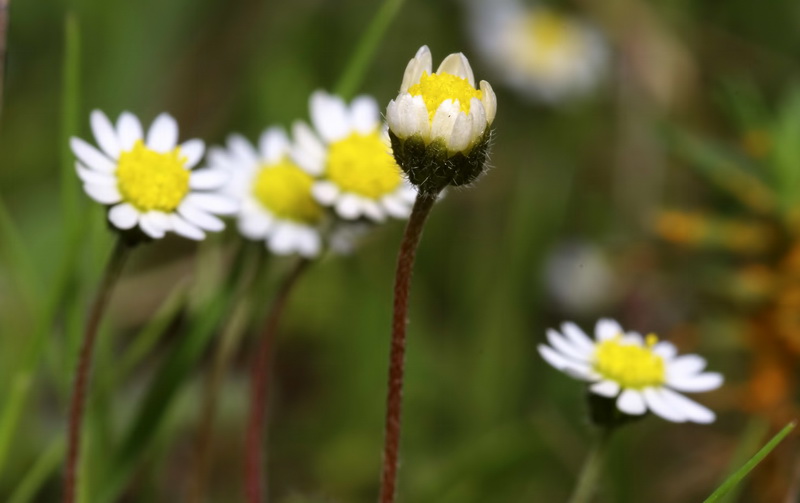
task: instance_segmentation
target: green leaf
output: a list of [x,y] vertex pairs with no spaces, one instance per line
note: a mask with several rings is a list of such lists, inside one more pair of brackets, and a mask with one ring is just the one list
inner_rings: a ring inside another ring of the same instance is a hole
[[721,498],[734,488],[787,436],[796,427],[796,421],[793,421],[788,424],[763,447],[746,463],[742,467],[727,478],[724,483],[705,500],[705,503],[719,502]]

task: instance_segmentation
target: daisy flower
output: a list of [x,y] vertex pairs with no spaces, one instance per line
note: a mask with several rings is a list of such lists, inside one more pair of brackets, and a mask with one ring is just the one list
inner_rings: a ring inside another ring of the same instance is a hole
[[314,177],[290,158],[291,143],[283,129],[274,126],[263,132],[256,147],[240,135],[230,135],[226,148],[211,148],[209,154],[209,162],[213,169],[227,170],[232,175],[225,191],[241,203],[238,217],[238,228],[242,235],[249,239],[263,241],[271,252],[279,255],[296,254],[310,258],[317,256],[321,249],[320,227],[325,217],[325,209],[312,197],[312,188],[315,182]]
[[353,220],[365,217],[376,222],[382,222],[387,216],[407,218],[416,193],[404,178],[401,170],[394,160],[386,131],[381,121],[377,104],[372,97],[360,96],[354,99],[349,106],[340,98],[317,90],[310,98],[310,112],[313,129],[303,122],[296,122],[293,128],[294,145],[292,151],[294,161],[308,172],[321,177],[313,184],[312,192],[317,201],[326,206],[333,207],[337,215],[346,220]]
[[536,100],[554,103],[587,93],[598,85],[606,73],[608,62],[608,49],[605,41],[596,28],[585,22],[543,6],[527,7],[518,0],[504,0],[490,3],[477,0],[472,2],[472,31],[476,46],[485,60],[510,87]]
[[617,409],[628,415],[642,415],[648,410],[669,421],[680,422],[712,423],[715,419],[715,414],[707,408],[687,398],[678,392],[701,392],[716,389],[723,383],[723,375],[713,372],[703,372],[706,362],[702,357],[692,354],[678,356],[675,346],[665,341],[660,341],[652,334],[644,338],[636,332],[625,332],[617,322],[609,319],[600,319],[595,326],[595,340],[591,340],[577,325],[569,322],[562,324],[562,333],[551,329],[546,332],[549,345],[538,345],[539,353],[550,365],[578,379],[590,382],[589,390],[598,395],[616,399]]
[[174,118],[164,113],[156,118],[145,135],[140,122],[132,113],[121,113],[116,125],[112,124],[104,113],[94,110],[90,116],[92,130],[99,149],[77,137],[71,138],[70,145],[77,158],[76,169],[86,193],[94,200],[109,207],[108,219],[113,226],[124,232],[138,227],[149,238],[160,239],[169,231],[194,240],[204,240],[205,231],[221,231],[224,227],[224,222],[214,215],[233,214],[238,209],[234,201],[219,194],[218,190],[228,179],[223,171],[210,169],[193,170],[203,156],[205,147],[201,140],[194,139],[178,144],[178,127]]

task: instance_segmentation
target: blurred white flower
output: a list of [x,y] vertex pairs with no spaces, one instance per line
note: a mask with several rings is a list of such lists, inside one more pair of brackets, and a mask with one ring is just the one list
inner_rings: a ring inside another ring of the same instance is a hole
[[723,375],[713,372],[703,372],[707,362],[702,357],[692,354],[678,356],[675,346],[650,334],[646,338],[635,332],[625,332],[615,320],[601,319],[596,323],[594,340],[590,339],[578,326],[570,322],[562,324],[562,333],[550,329],[546,332],[549,345],[538,345],[539,353],[549,364],[575,378],[590,382],[589,391],[598,395],[616,399],[616,406],[621,412],[631,415],[642,415],[648,410],[669,421],[680,422],[712,423],[715,419],[714,412],[676,392],[701,392],[714,390],[723,384]]
[[298,254],[305,257],[315,257],[322,251],[320,229],[325,217],[325,210],[313,197],[311,191],[316,179],[290,159],[291,143],[282,128],[273,127],[263,131],[257,148],[241,135],[230,135],[226,148],[211,148],[209,154],[209,162],[212,167],[229,171],[233,175],[225,190],[240,202],[241,208],[238,217],[238,228],[242,235],[253,240],[263,240],[271,252],[279,255]]
[[346,220],[354,220],[365,217],[375,222],[381,222],[388,216],[399,218],[408,218],[416,192],[405,179],[400,168],[394,160],[385,127],[382,123],[377,104],[373,98],[366,96],[356,97],[349,106],[340,98],[317,90],[310,98],[310,111],[313,130],[304,122],[296,122],[293,128],[294,143],[292,149],[292,156],[295,162],[307,171],[320,178],[313,185],[312,192],[317,201],[324,205],[333,207],[339,217]]
[[178,144],[178,127],[174,118],[164,112],[156,118],[145,135],[140,121],[131,113],[123,112],[114,126],[103,112],[95,110],[91,115],[91,127],[100,150],[79,138],[71,138],[70,145],[77,158],[76,169],[86,193],[96,201],[109,206],[108,219],[114,227],[123,231],[131,230],[138,226],[144,234],[153,239],[160,239],[169,231],[194,240],[203,240],[206,231],[221,231],[224,227],[224,222],[214,215],[234,214],[238,209],[235,201],[218,193],[227,180],[227,176],[222,170],[208,169],[192,170],[203,157],[205,146],[201,140],[194,139]]
[[611,267],[602,250],[592,244],[581,241],[569,241],[557,245],[549,254],[545,264],[545,281],[548,293],[555,301],[557,305],[567,313],[576,314],[596,313],[607,309],[619,296]]
[[608,48],[605,40],[598,30],[585,22],[543,6],[527,7],[518,0],[499,0],[489,1],[473,0],[469,3],[471,31],[477,47],[486,64],[491,67],[508,86],[536,100],[551,103],[555,103],[585,94],[595,88],[605,75],[608,64]]

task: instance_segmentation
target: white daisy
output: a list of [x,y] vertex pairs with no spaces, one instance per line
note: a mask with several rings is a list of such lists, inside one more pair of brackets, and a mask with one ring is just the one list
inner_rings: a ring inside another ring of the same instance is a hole
[[206,169],[191,171],[202,158],[205,147],[201,140],[194,139],[178,144],[178,126],[173,117],[164,113],[155,118],[145,137],[140,121],[128,111],[121,114],[116,125],[112,124],[104,113],[96,110],[91,113],[91,127],[100,150],[76,136],[70,139],[71,148],[78,159],[76,169],[86,193],[97,202],[109,206],[108,218],[112,225],[123,231],[138,228],[152,239],[160,239],[169,231],[194,240],[203,240],[206,231],[221,231],[225,225],[215,214],[232,214],[238,209],[235,201],[216,192],[227,181],[227,175],[219,170]]
[[308,172],[319,176],[312,189],[315,198],[323,205],[333,207],[340,218],[353,220],[365,217],[379,223],[389,216],[406,219],[417,192],[405,179],[399,166],[394,161],[385,128],[382,124],[377,104],[372,97],[360,96],[354,99],[349,106],[340,98],[318,90],[310,97],[310,111],[313,130],[304,122],[296,122],[293,128],[294,144],[292,151],[293,159]]
[[257,148],[240,135],[230,135],[226,148],[210,148],[209,163],[214,169],[227,170],[232,176],[225,190],[240,203],[238,227],[242,235],[253,240],[263,240],[271,252],[279,255],[298,254],[305,257],[316,257],[321,249],[320,226],[325,218],[325,210],[312,196],[311,191],[315,178],[290,159],[290,142],[283,129],[274,127],[263,131]]
[[432,70],[432,56],[428,46],[422,46],[410,61],[405,70],[399,94],[387,107],[386,116],[390,130],[398,139],[420,138],[427,145],[438,140],[443,143],[449,154],[468,153],[483,140],[496,115],[497,104],[495,94],[488,82],[481,81],[477,90],[472,69],[466,57],[461,53],[451,54],[444,59],[434,74]]
[[712,411],[677,392],[701,392],[716,389],[723,384],[723,375],[713,372],[703,372],[707,362],[701,357],[693,354],[678,356],[675,346],[665,341],[659,341],[655,335],[649,335],[645,338],[634,332],[625,332],[617,322],[609,319],[602,319],[597,322],[595,330],[595,340],[591,340],[576,324],[568,322],[563,324],[561,333],[551,329],[546,332],[550,345],[539,345],[538,349],[543,358],[554,367],[576,378],[590,382],[589,390],[595,394],[616,399],[617,408],[624,413],[631,415],[640,415],[649,410],[667,420],[677,422],[712,423],[716,417]]
[[595,88],[605,75],[608,64],[608,46],[599,31],[587,23],[543,6],[527,7],[518,0],[502,0],[490,2],[475,0],[471,2],[472,32],[478,49],[485,60],[509,86],[530,97],[541,101],[553,103],[584,94]]

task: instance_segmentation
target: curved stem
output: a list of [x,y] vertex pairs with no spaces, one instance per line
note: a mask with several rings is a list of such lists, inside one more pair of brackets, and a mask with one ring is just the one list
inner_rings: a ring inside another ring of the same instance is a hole
[[74,503],[76,499],[77,473],[79,463],[81,436],[81,426],[88,385],[92,356],[99,325],[108,303],[114,286],[130,251],[129,246],[119,237],[110,258],[105,268],[102,280],[91,308],[78,360],[70,405],[63,503]]
[[261,503],[264,499],[265,490],[262,478],[262,472],[264,465],[264,449],[266,406],[269,388],[268,380],[275,338],[280,319],[290,295],[297,281],[310,263],[308,259],[300,259],[290,271],[281,284],[271,305],[255,356],[251,372],[251,381],[250,408],[247,428],[245,470],[245,482],[246,500],[250,503]]
[[613,428],[606,427],[602,429],[592,449],[589,453],[583,466],[569,503],[589,503],[596,492],[598,479],[601,473],[606,454]]
[[439,194],[427,194],[419,193],[409,218],[399,250],[394,289],[394,307],[388,381],[388,390],[386,406],[385,439],[380,495],[380,503],[391,503],[395,501],[401,428],[402,394],[404,371],[408,301],[412,271],[416,252],[425,222]]

